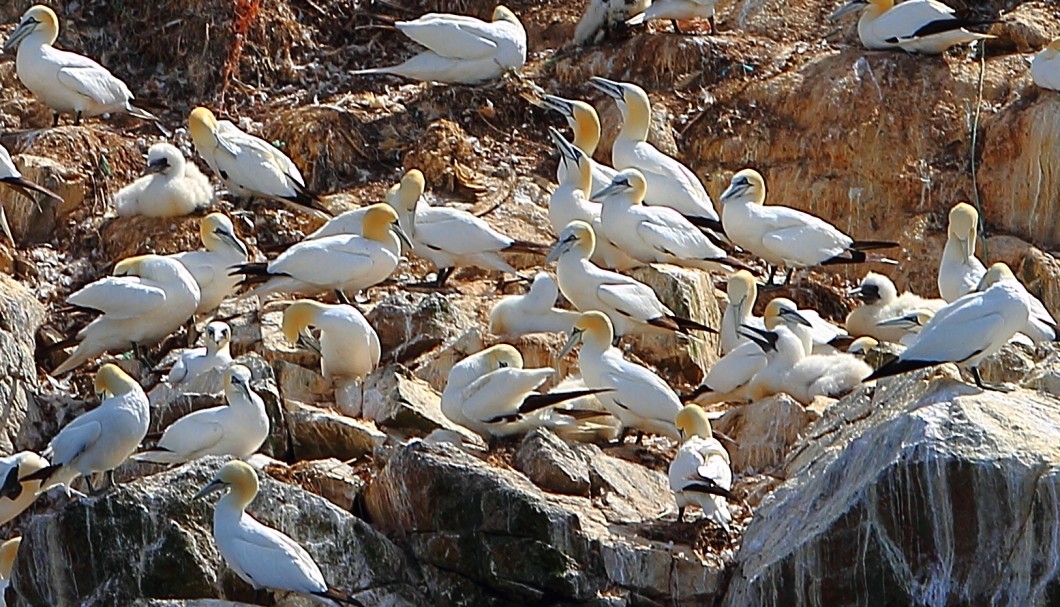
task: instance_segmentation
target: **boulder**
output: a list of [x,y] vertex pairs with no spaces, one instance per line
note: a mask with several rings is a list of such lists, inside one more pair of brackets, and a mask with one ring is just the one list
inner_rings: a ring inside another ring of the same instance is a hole
[[348,417],[334,411],[308,405],[301,405],[291,402],[286,416],[294,460],[309,460],[333,457],[342,460],[352,460],[372,453],[386,441],[387,436],[378,430],[373,423]]
[[738,474],[770,470],[783,463],[789,451],[804,429],[820,416],[816,407],[805,407],[785,394],[779,394],[749,404],[731,407],[712,424],[714,430],[733,439],[734,443],[724,443],[730,455],[732,471]]
[[349,511],[353,509],[355,501],[366,485],[356,468],[334,458],[324,459],[298,462],[290,467],[277,462],[264,469],[274,478],[281,479],[327,499],[344,510]]
[[522,442],[515,456],[515,467],[522,472],[536,485],[546,490],[561,494],[589,496],[591,487],[588,463],[574,448],[546,429],[539,429],[527,435]]
[[0,453],[14,453],[30,407],[30,402],[38,385],[35,357],[35,335],[45,316],[45,308],[37,300],[32,292],[9,276],[0,273]]
[[382,360],[401,362],[411,360],[471,328],[475,323],[457,310],[443,294],[435,293],[426,296],[402,291],[392,295],[372,308],[365,316],[378,333],[382,351]]
[[400,365],[391,365],[368,377],[364,391],[364,401],[360,401],[360,393],[352,390],[347,392],[350,399],[348,403],[340,403],[340,409],[349,416],[360,417],[373,421],[380,426],[407,436],[423,436],[439,428],[470,436],[471,432],[447,419],[440,410],[440,395],[429,384],[415,377],[405,368]]

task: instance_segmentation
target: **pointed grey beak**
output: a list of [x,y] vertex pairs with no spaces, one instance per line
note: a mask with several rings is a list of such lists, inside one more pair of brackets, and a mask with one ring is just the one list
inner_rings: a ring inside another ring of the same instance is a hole
[[613,81],[598,77],[593,77],[589,79],[591,85],[614,99],[620,101],[624,100],[624,89],[621,84]]
[[571,335],[561,350],[557,358],[557,360],[564,358],[577,344],[581,340],[583,331],[578,329],[572,329]]
[[590,195],[590,200],[598,201],[624,191],[628,188],[627,184],[612,182],[612,183],[600,190]]
[[542,96],[543,105],[548,109],[555,111],[568,118],[573,118],[573,106],[572,102],[566,99],[546,94]]
[[974,246],[975,244],[974,239],[971,235],[967,235],[969,236],[963,239],[958,239],[959,241],[965,256],[965,259],[968,260],[974,257]]
[[561,156],[561,160],[565,162],[577,163],[579,150],[566,140],[559,131],[552,127],[549,127],[549,134],[554,144],[559,151]]
[[227,488],[227,484],[218,479],[213,479],[211,482],[199,490],[193,497],[193,501],[204,498],[209,494],[225,490]]
[[736,197],[746,192],[749,186],[743,183],[731,183],[727,189],[722,194],[719,199],[720,202],[724,202],[729,199]]
[[222,240],[241,252],[245,257],[249,257],[249,251],[245,245],[233,234],[223,229],[216,229],[215,232]]
[[786,309],[780,312],[780,316],[793,321],[798,324],[808,327],[812,327],[812,324],[801,314],[796,310]]
[[13,31],[4,44],[3,51],[7,53],[17,48],[21,41],[34,31],[39,23],[36,19],[28,19],[23,22]]
[[920,327],[919,320],[916,314],[912,313],[879,321],[876,324],[877,327],[899,327],[907,330]]
[[548,255],[545,261],[546,264],[551,264],[569,250],[575,239],[569,237],[568,238],[560,240]]
[[391,231],[395,233],[399,240],[410,250],[414,248],[411,240],[408,234],[397,224],[393,223],[390,228]]
[[863,291],[863,287],[859,286],[846,291],[846,295],[849,297],[856,297],[860,295]]
[[834,21],[849,13],[857,11],[866,6],[866,2],[863,0],[850,0],[848,3],[842,6],[830,15],[829,19]]

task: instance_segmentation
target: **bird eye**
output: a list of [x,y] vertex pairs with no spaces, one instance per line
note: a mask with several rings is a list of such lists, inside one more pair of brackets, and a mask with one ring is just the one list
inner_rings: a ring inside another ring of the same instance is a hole
[[499,362],[498,366],[500,367],[498,368],[505,368],[509,366],[508,363],[504,362]]

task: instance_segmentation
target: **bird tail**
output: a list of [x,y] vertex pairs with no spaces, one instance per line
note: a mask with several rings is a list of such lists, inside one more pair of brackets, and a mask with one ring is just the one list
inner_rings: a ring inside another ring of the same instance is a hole
[[155,447],[133,455],[132,459],[136,461],[141,462],[160,464],[170,464],[181,463],[182,459],[175,453],[170,450],[159,446]]
[[899,243],[887,241],[854,241],[848,248],[859,251],[867,251],[900,247]]
[[698,228],[704,228],[712,231],[718,234],[725,234],[724,226],[720,220],[701,216],[685,215],[684,216],[687,220]]
[[510,246],[504,250],[508,252],[518,252],[540,254],[547,254],[551,248],[549,245],[545,245],[528,241],[514,240]]
[[127,110],[130,115],[141,119],[158,123],[160,120],[157,116],[143,109],[130,104],[129,103]]
[[311,593],[315,596],[332,601],[340,605],[359,607],[366,607],[363,603],[345,593],[339,591],[328,587],[327,591]]
[[903,360],[899,358],[895,358],[880,367],[862,381],[866,382],[888,377],[933,366],[940,364],[936,361],[914,360]]
[[53,377],[58,377],[78,367],[87,361],[94,353],[88,352],[80,343],[74,353],[50,373]]
[[239,282],[239,286],[244,286],[258,284],[265,282],[274,276],[286,274],[271,274],[268,270],[268,264],[264,262],[251,262],[230,266],[229,276],[244,275],[244,278]]
[[670,317],[676,324],[678,332],[686,334],[693,330],[717,334],[718,331],[710,327],[693,320],[676,316]]
[[852,264],[871,262],[882,263],[890,265],[897,265],[898,261],[873,253],[868,253],[861,250],[849,249],[840,254],[821,262],[822,266],[829,265]]
[[371,68],[356,70],[348,73],[354,75],[372,75],[389,74],[389,68],[382,67],[380,68]]
[[[589,389],[548,393],[542,394],[533,394],[525,398],[519,409],[519,414],[525,414],[567,401],[606,392],[613,391],[609,388],[602,389]],[[561,413],[577,418],[576,415],[564,410]],[[602,412],[596,411],[594,415],[598,416]]]
[[309,190],[292,177],[288,175],[287,177],[295,190],[295,195],[283,197],[283,200],[303,210],[307,210],[313,215],[325,220],[333,216],[328,208],[324,205],[319,195]]
[[693,401],[701,396],[716,391],[706,384],[702,384],[689,393],[680,395],[680,400],[685,403]]
[[846,351],[849,346],[857,339],[851,335],[843,334],[842,335],[838,335],[828,342],[828,345],[841,350]]
[[645,21],[645,13],[642,12],[628,19],[625,23],[630,26],[635,26],[643,24]]
[[8,184],[18,191],[23,195],[36,203],[36,199],[32,196],[31,191],[41,194],[60,203],[63,203],[63,198],[54,192],[44,187],[23,178],[13,178],[8,178],[0,179],[4,183]]
[[[51,464],[18,479],[21,482],[37,480],[41,481],[42,487],[47,484],[47,480],[60,469],[64,467],[64,464]],[[5,479],[5,486],[7,484]]]

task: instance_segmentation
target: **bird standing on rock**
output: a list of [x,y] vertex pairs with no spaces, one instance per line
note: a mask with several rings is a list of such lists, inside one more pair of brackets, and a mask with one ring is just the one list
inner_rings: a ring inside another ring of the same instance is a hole
[[728,453],[719,441],[714,438],[709,418],[700,406],[691,404],[683,407],[675,416],[675,424],[679,431],[682,442],[668,470],[669,485],[675,496],[678,506],[677,522],[683,522],[684,513],[688,505],[698,505],[706,518],[716,523],[728,532],[732,517],[726,500],[736,500],[735,496],[731,493],[732,475]]

